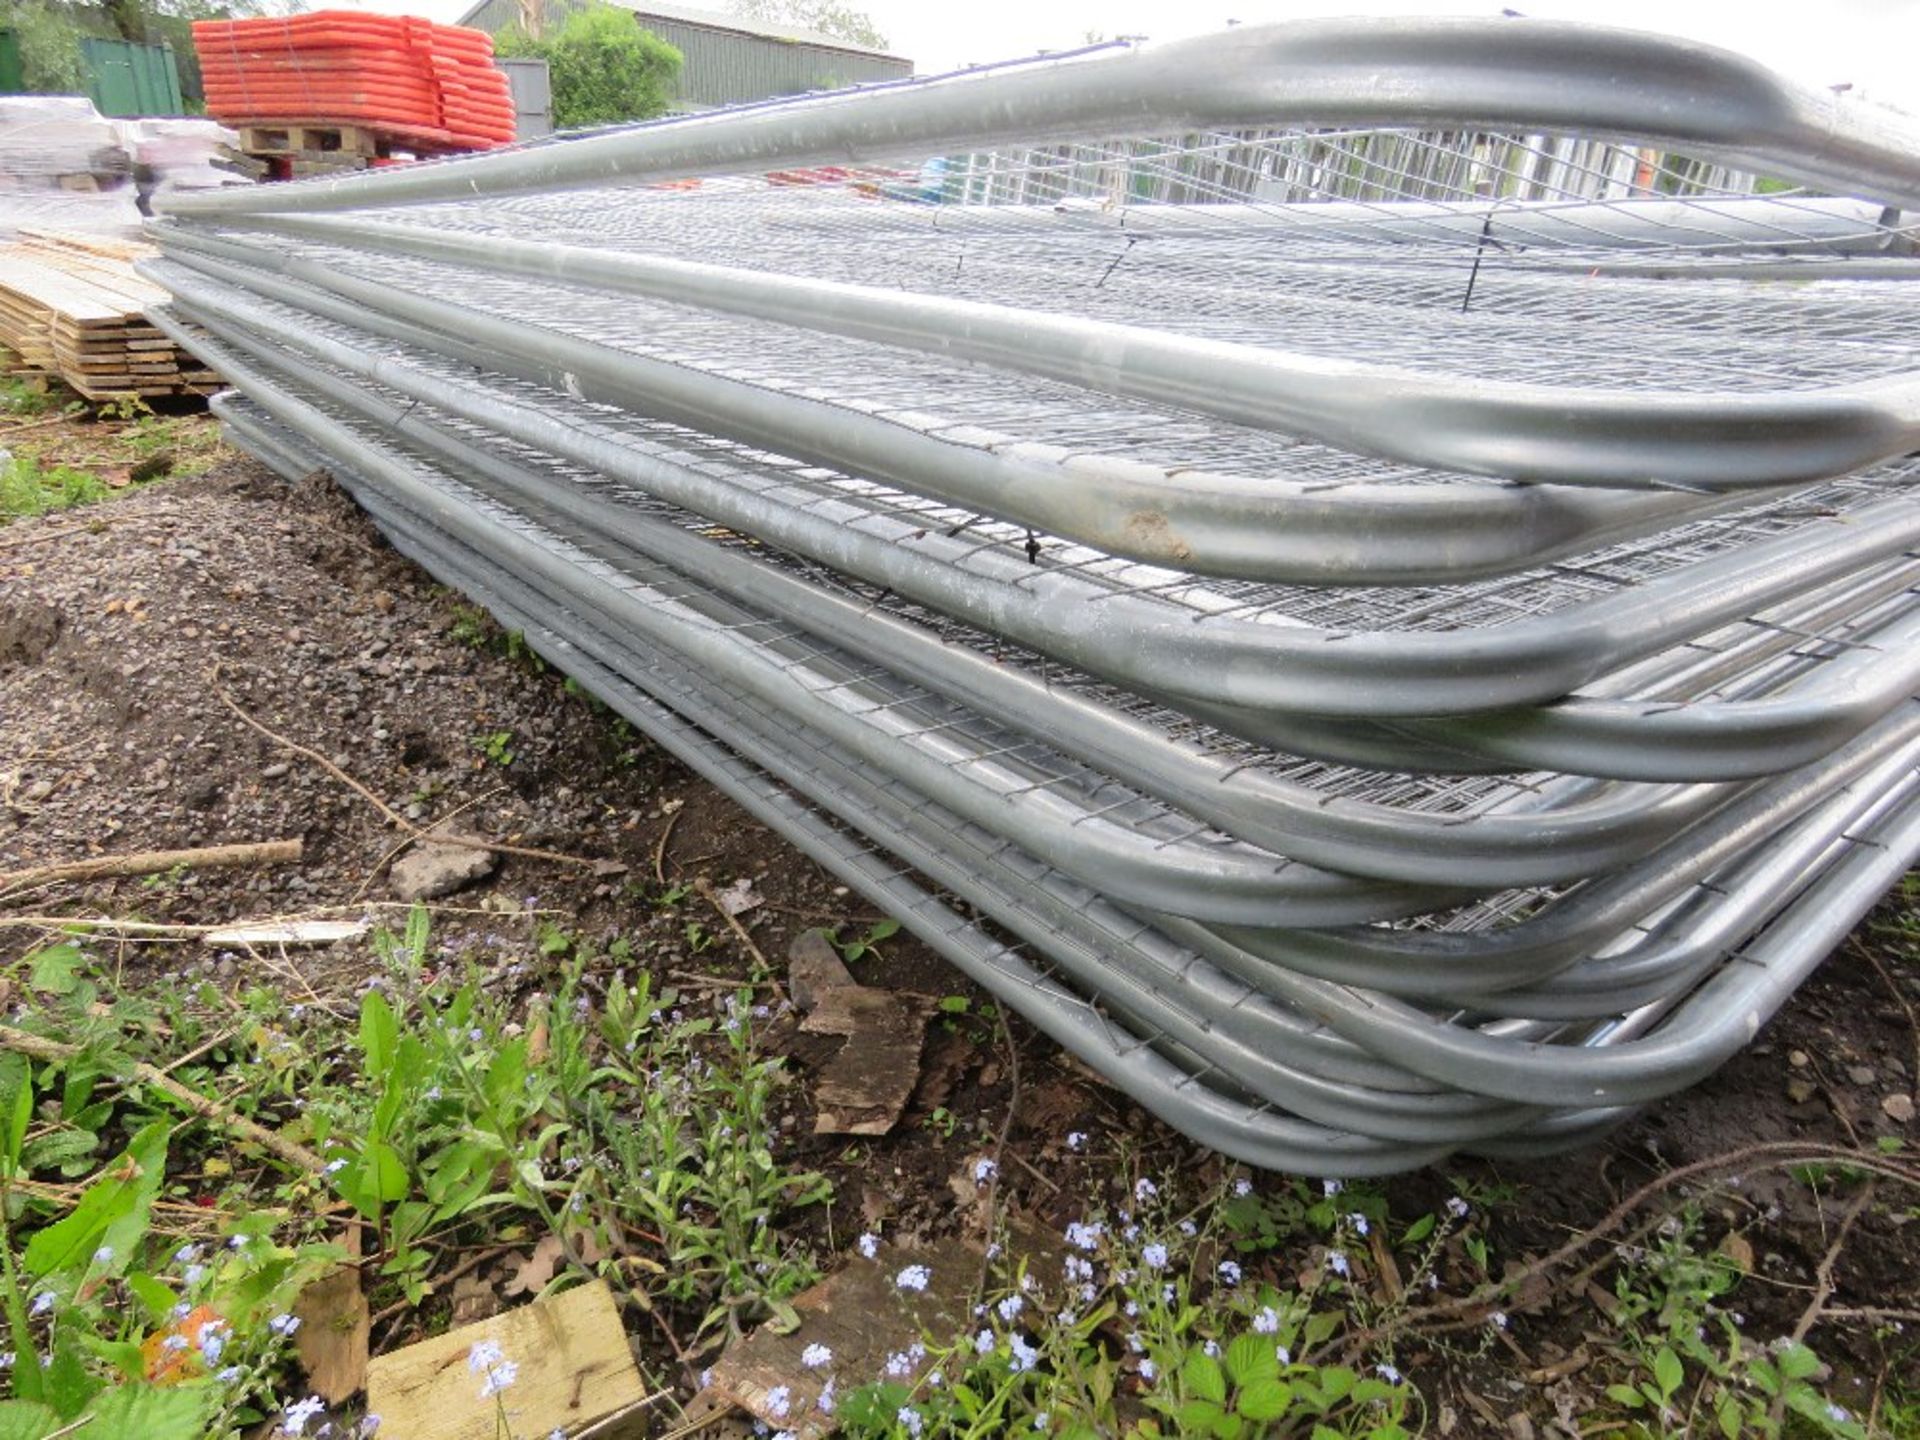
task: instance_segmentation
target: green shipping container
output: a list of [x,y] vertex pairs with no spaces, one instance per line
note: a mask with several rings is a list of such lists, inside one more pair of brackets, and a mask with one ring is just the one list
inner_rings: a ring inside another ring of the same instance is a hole
[[24,73],[17,34],[13,30],[0,28],[0,95],[24,92]]
[[177,66],[171,45],[138,44],[122,40],[87,37],[80,41],[82,60],[89,76],[88,91],[101,115],[113,117],[168,116],[185,113]]

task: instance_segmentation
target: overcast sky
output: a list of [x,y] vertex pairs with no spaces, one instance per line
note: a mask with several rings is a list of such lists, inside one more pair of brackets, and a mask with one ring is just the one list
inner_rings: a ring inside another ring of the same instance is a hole
[[[1920,112],[1920,0],[1494,0],[1490,5],[1464,0],[868,0],[864,6],[897,52],[912,58],[922,73],[1080,44],[1091,32],[1103,36],[1138,34],[1162,40],[1218,28],[1231,21],[1246,23],[1337,14],[1497,15],[1506,4],[1531,16],[1588,21],[1674,34],[1735,48],[1796,77],[1822,86],[1847,82],[1882,99]],[[457,18],[471,0],[347,0],[364,8],[422,14],[439,21]],[[712,10],[726,9],[726,0],[690,0]]]

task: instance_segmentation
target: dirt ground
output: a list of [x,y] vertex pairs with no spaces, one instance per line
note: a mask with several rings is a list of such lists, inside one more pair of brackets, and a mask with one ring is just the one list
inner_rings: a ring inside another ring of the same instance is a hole
[[[95,912],[198,924],[393,900],[382,866],[402,836],[365,797],[242,718],[313,749],[421,825],[452,816],[479,835],[604,862],[595,868],[506,855],[488,881],[441,902],[437,934],[453,945],[525,946],[527,909],[560,913],[579,934],[626,938],[662,974],[738,973],[744,950],[699,900],[658,904],[665,882],[749,880],[764,903],[746,914],[754,943],[779,966],[797,934],[823,924],[857,934],[881,917],[703,783],[537,667],[381,542],[346,500],[318,480],[291,489],[253,462],[233,457],[198,475],[96,507],[0,527],[0,870],[144,849],[300,838],[302,863],[54,886],[11,901],[0,914]],[[1503,1189],[1496,1253],[1533,1255],[1600,1221],[1619,1198],[1653,1176],[1739,1147],[1785,1138],[1861,1143],[1912,1132],[1882,1105],[1916,1086],[1920,957],[1905,909],[1890,902],[1732,1065],[1590,1149],[1546,1162],[1459,1162],[1392,1182],[1394,1209],[1439,1206],[1460,1175]],[[921,1089],[895,1133],[869,1145],[813,1135],[802,1086],[785,1121],[796,1160],[836,1179],[841,1233],[884,1215],[895,1230],[936,1236],[954,1219],[947,1182],[957,1158],[1006,1121],[1012,1076],[998,1037],[962,1028],[930,1039]],[[1174,1172],[1216,1163],[1015,1024],[1022,1085],[1009,1136],[1005,1185],[1014,1203],[1050,1220],[1093,1179],[1074,1174],[1129,1146],[1144,1166]],[[1457,1413],[1467,1434],[1514,1412],[1554,1415],[1553,1381],[1523,1378],[1574,1350],[1596,1312],[1576,1294],[1548,1298],[1491,1351],[1416,1355],[1410,1370],[1438,1414]],[[1755,1335],[1791,1331],[1832,1238],[1833,1212],[1792,1176],[1755,1168],[1709,1200],[1711,1224],[1745,1226],[1756,1251],[1753,1282],[1742,1291]],[[1913,1307],[1920,1257],[1915,1197],[1894,1198],[1863,1213],[1833,1277],[1837,1307]],[[1912,1352],[1861,1321],[1822,1327],[1839,1390],[1865,1400]],[[942,995],[968,993],[958,976],[903,936],[856,963],[861,980]],[[188,948],[129,952],[129,965],[210,966],[221,981],[239,981],[235,962]],[[23,953],[36,932],[0,928],[0,960]],[[331,961],[321,952],[286,963],[283,984]],[[1084,1154],[1068,1154],[1062,1138],[1076,1128],[1093,1136]]]

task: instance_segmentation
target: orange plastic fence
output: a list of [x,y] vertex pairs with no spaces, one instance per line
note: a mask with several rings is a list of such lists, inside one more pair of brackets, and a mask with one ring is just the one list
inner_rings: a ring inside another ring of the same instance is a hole
[[348,124],[380,132],[416,148],[443,150],[488,149],[514,140],[514,109],[506,76],[492,65],[492,39],[483,32],[406,17],[343,11],[321,11],[292,16],[194,23],[209,115],[229,125]]

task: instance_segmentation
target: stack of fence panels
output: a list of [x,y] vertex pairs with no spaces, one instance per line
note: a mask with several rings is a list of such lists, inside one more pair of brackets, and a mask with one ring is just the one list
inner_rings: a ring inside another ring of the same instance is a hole
[[[1716,50],[1555,22],[1339,22],[1267,26],[634,128],[546,149],[169,204],[151,273],[173,296],[155,320],[232,383],[217,408],[236,439],[288,475],[328,469],[396,541],[1142,1103],[1206,1142],[1258,1165],[1324,1174],[1390,1171],[1463,1150],[1530,1154],[1579,1143],[1734,1055],[1920,853],[1919,286],[1902,208],[1920,204],[1920,145],[1906,123],[1807,96]],[[1714,76],[1679,96],[1646,76]]]

